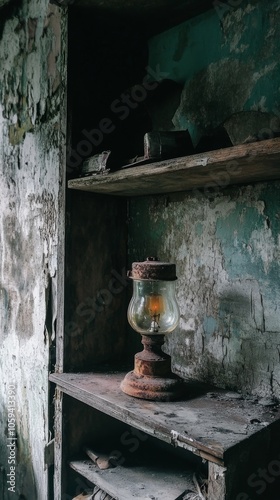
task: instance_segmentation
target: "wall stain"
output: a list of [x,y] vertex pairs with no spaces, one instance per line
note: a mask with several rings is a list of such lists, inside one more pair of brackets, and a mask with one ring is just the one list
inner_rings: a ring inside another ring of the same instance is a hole
[[[7,386],[14,382],[16,389],[16,419],[18,436],[16,498],[36,499],[47,498],[47,473],[44,462],[44,445],[49,441],[49,430],[54,423],[43,415],[49,415],[48,378],[50,363],[49,346],[55,335],[57,251],[58,239],[58,209],[61,181],[61,150],[63,139],[61,104],[64,100],[65,83],[61,83],[65,71],[62,50],[60,43],[61,29],[65,27],[66,14],[44,0],[21,0],[1,9],[0,32],[0,192],[0,374],[0,463],[7,464],[7,452],[5,431],[7,423]],[[47,66],[50,53],[54,55],[51,66]],[[45,337],[46,329],[51,338]],[[47,279],[44,272],[47,268]]]

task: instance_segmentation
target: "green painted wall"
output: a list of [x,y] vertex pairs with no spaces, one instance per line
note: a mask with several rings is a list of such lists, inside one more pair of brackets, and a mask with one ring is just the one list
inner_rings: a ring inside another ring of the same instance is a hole
[[168,78],[184,85],[181,104],[174,117],[173,122],[176,128],[190,128],[195,142],[203,131],[218,125],[234,112],[252,109],[279,113],[279,98],[280,76],[279,66],[280,36],[280,6],[278,1],[266,2],[239,0],[240,8],[234,9],[229,7],[213,9],[150,40],[150,66],[154,68],[159,65],[161,71]]
[[[252,185],[226,188],[210,192],[205,190],[171,195],[134,199],[130,206],[130,261],[139,260],[156,253],[160,258],[176,262],[178,278],[178,297],[181,313],[180,327],[167,339],[166,348],[173,356],[174,369],[184,377],[195,377],[221,386],[256,394],[260,397],[280,397],[280,182],[265,182]],[[167,73],[169,78],[184,84],[179,108],[174,113],[174,128],[189,127],[195,140],[206,130],[218,125],[234,112],[246,109],[278,112],[280,79],[279,63],[280,43],[280,3],[275,1],[269,3],[240,1],[240,7],[219,12],[214,9],[150,40],[150,67],[159,64],[160,70]]]

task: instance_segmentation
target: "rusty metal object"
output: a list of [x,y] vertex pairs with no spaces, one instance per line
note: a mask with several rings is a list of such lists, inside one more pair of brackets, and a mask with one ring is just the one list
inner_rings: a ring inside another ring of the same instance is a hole
[[129,278],[139,280],[156,280],[169,281],[173,281],[177,279],[176,274],[176,268],[175,264],[164,262],[159,261],[156,257],[147,257],[146,261],[140,262],[134,262],[132,265],[132,270],[128,274]]
[[111,153],[111,151],[103,151],[102,153],[98,154],[95,155],[87,159],[83,162],[81,173],[81,176],[87,176],[96,174],[100,174],[104,173],[109,172],[109,169],[106,170],[107,162],[109,157]]
[[134,371],[135,375],[140,376],[156,376],[160,377],[170,373],[171,371],[171,357],[167,354],[162,351],[161,347],[164,343],[164,335],[143,335],[141,341],[144,347],[143,351],[140,352],[135,355],[135,362]]
[[125,377],[121,384],[122,391],[131,396],[156,401],[171,401],[180,398],[184,392],[184,385],[181,379],[171,372],[171,357],[162,351],[161,347],[164,343],[164,335],[142,335],[142,343],[144,347],[143,351],[135,355],[135,362],[134,371],[129,372]]
[[139,377],[132,370],[125,377],[121,384],[122,391],[130,396],[143,399],[155,401],[172,401],[181,398],[184,393],[184,387],[181,379],[180,379],[171,373],[169,378],[143,376]]
[[[113,458],[115,458],[109,455],[101,454],[96,452],[90,448],[86,447],[84,449],[85,452],[88,456],[101,470],[105,470],[110,468],[114,468],[115,466],[113,462]],[[111,461],[112,458],[112,463]]]
[[194,150],[191,138],[188,129],[184,131],[155,131],[149,132],[144,135],[144,158],[148,159],[150,158],[154,158],[158,160],[168,159],[193,154]]

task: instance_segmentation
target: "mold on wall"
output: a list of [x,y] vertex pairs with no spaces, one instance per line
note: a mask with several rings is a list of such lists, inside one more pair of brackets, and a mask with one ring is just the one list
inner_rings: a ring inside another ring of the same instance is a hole
[[[280,286],[279,282],[280,262],[280,227],[279,216],[280,182],[263,183],[236,187],[219,186],[188,193],[133,199],[130,205],[130,261],[141,260],[152,254],[177,263],[178,297],[181,313],[180,327],[166,340],[166,349],[172,354],[174,370],[186,378],[194,378],[261,397],[280,398]],[[280,68],[279,63],[279,2],[273,1],[269,5],[259,1],[240,2],[236,8],[224,8],[222,12],[214,9],[150,40],[150,65],[159,64],[160,70],[167,73],[169,78],[184,84],[180,105],[172,120],[177,129],[189,128],[195,141],[206,131],[218,125],[233,112],[251,109],[279,113]]]
[[[4,483],[4,499],[13,498],[45,500],[48,496],[48,477],[44,459],[44,447],[52,437],[50,431],[52,424],[49,420],[49,390],[48,377],[50,361],[50,348],[55,339],[58,234],[60,221],[59,200],[62,195],[61,191],[63,168],[61,160],[65,129],[63,111],[63,103],[65,90],[64,67],[64,50],[61,44],[65,22],[58,8],[43,0],[22,1],[20,5],[9,8],[9,15],[3,18],[1,10],[0,47],[0,182],[0,370],[0,463],[3,467]],[[9,472],[8,425],[8,397],[10,385],[14,386],[14,407],[17,444],[16,451],[15,490],[8,491],[7,476]],[[48,318],[51,303],[51,319]]]

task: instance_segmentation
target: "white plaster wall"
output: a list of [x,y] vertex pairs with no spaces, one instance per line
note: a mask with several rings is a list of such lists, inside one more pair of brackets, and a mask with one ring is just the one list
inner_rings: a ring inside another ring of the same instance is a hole
[[[17,440],[16,493],[29,500],[47,500],[47,469],[44,463],[44,447],[50,439],[49,428],[53,425],[49,420],[49,386],[48,382],[49,362],[49,348],[55,337],[57,262],[58,230],[60,222],[58,212],[62,171],[63,167],[60,161],[63,145],[64,127],[62,115],[65,83],[63,78],[64,62],[61,40],[64,22],[57,7],[51,6],[44,0],[24,1],[19,9],[11,12],[0,30],[0,249],[0,461],[3,467],[4,494],[7,495],[6,473],[10,470],[7,461],[7,395],[8,385],[14,382],[16,387],[16,422]],[[47,312],[49,300],[52,304],[51,314]],[[16,498],[12,492],[7,498]]]

